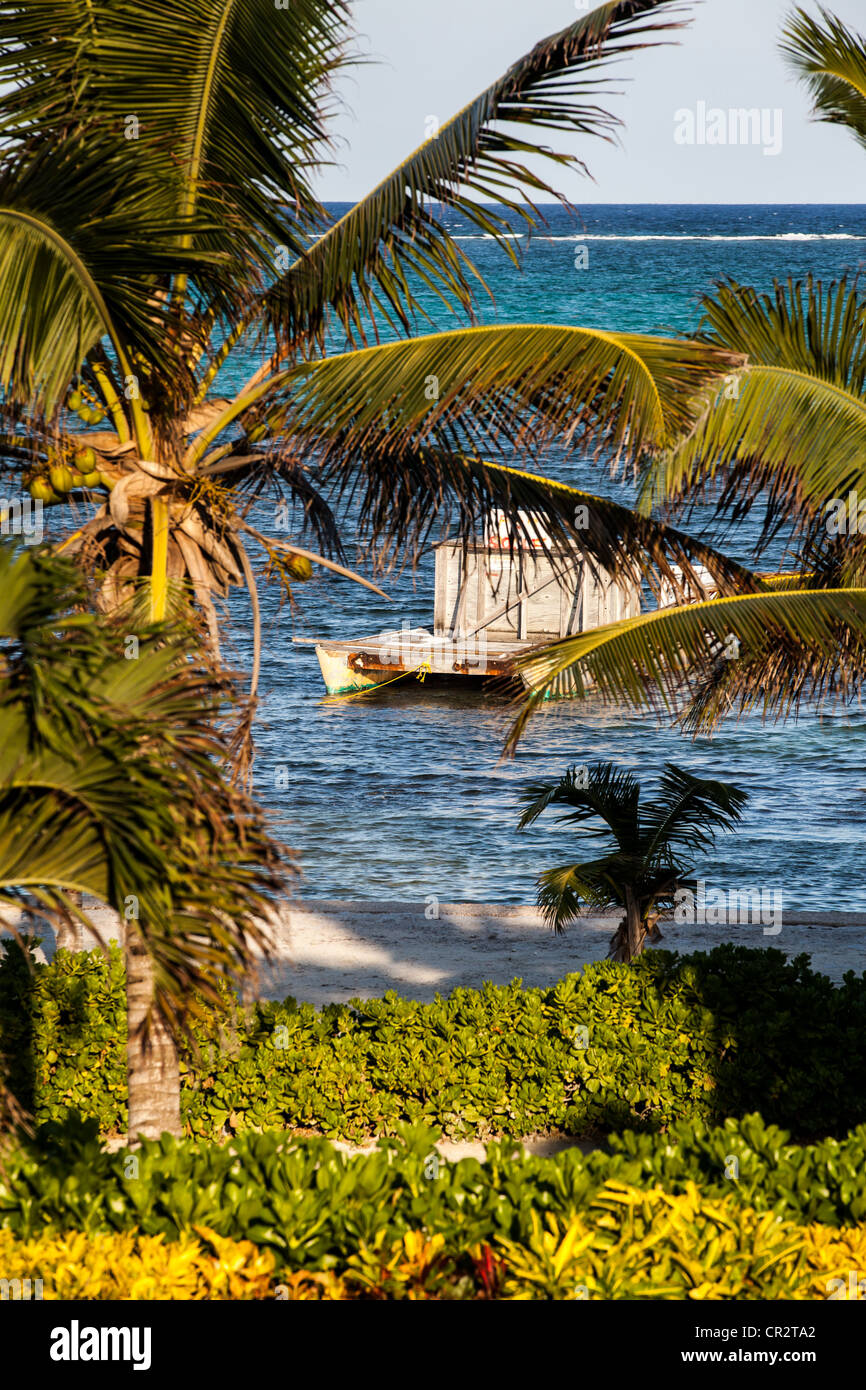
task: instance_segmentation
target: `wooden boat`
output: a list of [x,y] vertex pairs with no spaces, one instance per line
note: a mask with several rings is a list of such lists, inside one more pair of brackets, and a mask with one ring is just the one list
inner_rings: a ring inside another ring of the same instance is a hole
[[325,685],[331,696],[369,691],[413,677],[425,682],[479,684],[509,675],[515,657],[534,646],[638,614],[642,610],[639,584],[620,580],[586,562],[578,554],[546,546],[537,532],[519,548],[509,548],[507,529],[501,518],[480,544],[444,540],[435,546],[434,630],[404,628],[355,639],[297,639],[315,647]]

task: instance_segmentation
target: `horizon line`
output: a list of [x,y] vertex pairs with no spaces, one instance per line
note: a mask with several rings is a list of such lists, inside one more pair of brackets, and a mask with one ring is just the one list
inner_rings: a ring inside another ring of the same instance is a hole
[[[825,207],[861,207],[866,209],[866,202],[779,202],[773,201],[763,202],[753,201],[741,202],[692,200],[684,202],[652,201],[621,201],[607,202],[599,200],[595,201],[582,199],[578,202],[570,205],[574,207],[704,207],[708,206],[723,207],[783,207],[794,208]],[[540,208],[562,208],[567,211],[570,204],[558,201],[531,203],[527,201],[523,206],[534,206]],[[357,199],[343,199],[331,198],[322,200],[323,204],[337,203],[355,206],[364,201],[367,194]],[[496,207],[506,205],[488,200],[476,205]],[[440,201],[433,198],[432,203]]]

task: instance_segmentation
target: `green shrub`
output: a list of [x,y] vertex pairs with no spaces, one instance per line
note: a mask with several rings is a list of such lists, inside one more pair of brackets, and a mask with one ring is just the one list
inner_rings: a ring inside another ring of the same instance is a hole
[[627,1132],[609,1137],[611,1172],[629,1172],[626,1180],[640,1187],[657,1184],[667,1192],[680,1193],[693,1181],[707,1198],[721,1198],[733,1194],[737,1201],[761,1211],[771,1211],[799,1222],[837,1226],[866,1221],[866,1188],[861,1177],[866,1165],[866,1125],[859,1126],[841,1141],[831,1138],[809,1145],[792,1144],[789,1133],[773,1125],[766,1125],[758,1114],[727,1120],[723,1126],[709,1126],[702,1121],[677,1123],[663,1136]]
[[[100,1145],[94,1121],[45,1126],[33,1142],[4,1155],[0,1173],[0,1227],[27,1239],[46,1229],[61,1232],[136,1231],[175,1240],[201,1228],[272,1251],[279,1265],[290,1270],[341,1268],[364,1247],[389,1249],[411,1230],[442,1237],[444,1251],[459,1255],[479,1245],[510,1241],[531,1245],[540,1222],[566,1225],[592,1205],[601,1189],[618,1184],[677,1197],[697,1188],[703,1202],[720,1202],[797,1223],[849,1228],[866,1219],[866,1197],[858,1177],[866,1162],[866,1125],[843,1140],[802,1147],[791,1145],[788,1136],[753,1117],[715,1129],[682,1124],[665,1136],[625,1135],[612,1153],[571,1150],[548,1159],[514,1154],[512,1144],[491,1144],[485,1164],[471,1158],[447,1164],[434,1153],[435,1132],[416,1127],[381,1141],[374,1154],[349,1157],[322,1139],[292,1138],[280,1133],[244,1134],[223,1146],[188,1140],[145,1141],[138,1150],[109,1153]],[[739,1178],[725,1178],[728,1155],[739,1156]]]
[[114,942],[109,957],[96,950],[91,953],[59,951],[50,965],[38,964],[31,954],[39,942],[30,939],[27,953],[14,941],[3,943],[4,954],[0,967],[0,1058],[4,1059],[7,1084],[20,1103],[40,1122],[62,1118],[70,1109],[97,1118],[103,1133],[116,1132],[127,1103],[125,974],[122,954]]
[[372,1243],[361,1240],[327,1270],[278,1268],[273,1252],[248,1242],[234,1242],[204,1227],[173,1240],[131,1232],[42,1232],[27,1239],[0,1229],[0,1265],[8,1279],[19,1284],[18,1297],[30,1298],[35,1279],[39,1296],[48,1299],[144,1299],[443,1300],[630,1299],[827,1299],[830,1291],[848,1287],[851,1270],[861,1270],[866,1260],[866,1224],[837,1231],[821,1225],[801,1226],[726,1200],[709,1201],[694,1186],[674,1197],[656,1188],[646,1192],[612,1181],[597,1190],[583,1210],[567,1221],[534,1213],[529,1234],[519,1241],[496,1235],[491,1243],[450,1249],[443,1234],[411,1229],[392,1241],[382,1228]]
[[[686,957],[651,951],[632,966],[597,963],[547,989],[487,985],[423,1005],[396,996],[316,1009],[307,1004],[259,1003],[246,1015],[227,988],[224,1011],[198,1034],[199,1054],[182,1056],[182,1109],[187,1133],[211,1139],[252,1130],[302,1128],[350,1140],[391,1133],[402,1123],[434,1125],[453,1138],[561,1131],[588,1137],[626,1128],[657,1132],[683,1119],[711,1124],[755,1111],[804,1140],[845,1133],[866,1118],[866,976],[848,976],[840,988],[811,969],[805,956],[788,963],[781,952],[728,946]],[[51,966],[35,965],[31,976],[20,950],[8,949],[0,971],[0,1051],[12,1058],[11,1087],[43,1123],[77,1111],[96,1117],[104,1134],[126,1129],[123,974],[120,955],[59,953]]]

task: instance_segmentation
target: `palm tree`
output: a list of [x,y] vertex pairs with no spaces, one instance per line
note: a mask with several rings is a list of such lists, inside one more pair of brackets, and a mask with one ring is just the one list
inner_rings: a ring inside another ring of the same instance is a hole
[[[576,529],[574,494],[495,461],[517,445],[531,456],[553,438],[615,454],[623,463],[666,445],[696,421],[693,408],[706,384],[742,361],[717,347],[572,327],[476,325],[473,304],[483,281],[443,223],[443,209],[458,213],[514,257],[513,229],[538,227],[539,215],[522,195],[557,196],[526,161],[541,154],[557,168],[581,162],[538,143],[534,130],[613,138],[619,121],[601,106],[611,63],[657,42],[679,26],[671,0],[611,0],[542,42],[437,132],[333,226],[312,191],[311,174],[327,155],[334,80],[350,60],[348,7],[339,0],[303,0],[286,10],[264,0],[164,0],[156,10],[115,0],[68,0],[62,8],[6,6],[0,13],[0,390],[0,454],[46,504],[70,506],[78,523],[63,545],[99,573],[106,607],[130,601],[144,583],[152,621],[165,617],[175,586],[193,594],[219,650],[214,600],[235,583],[250,588],[256,638],[251,694],[257,684],[259,627],[250,545],[259,546],[287,588],[311,561],[342,570],[336,507],[354,498],[365,537],[383,564],[394,546],[418,545],[450,509],[464,537],[493,505],[509,511],[516,535],[526,511],[544,514],[549,530],[595,562],[647,576],[704,562],[728,593],[749,580],[707,546],[592,496]],[[248,508],[263,491],[295,503],[321,554],[252,526]],[[258,343],[260,366],[239,390],[221,384],[234,367],[233,349]],[[468,326],[411,336],[437,304],[468,319]]]
[[827,9],[820,6],[821,24],[800,6],[792,12],[782,39],[782,51],[795,74],[806,82],[812,98],[814,116],[819,120],[844,126],[866,149],[866,45],[862,36],[846,26]]
[[[858,282],[844,279],[827,287],[809,277],[805,284],[777,282],[770,294],[724,280],[706,300],[697,342],[742,356],[742,365],[731,374],[732,390],[708,390],[693,427],[643,463],[640,510],[648,515],[659,506],[680,520],[701,504],[713,503],[713,534],[750,512],[764,521],[752,563],[758,566],[772,541],[787,541],[787,571],[705,602],[669,607],[528,653],[519,666],[532,690],[509,733],[512,750],[532,713],[565,676],[579,693],[590,684],[608,701],[671,711],[692,731],[712,729],[725,713],[755,709],[777,716],[796,711],[803,703],[856,697],[866,672],[866,301]],[[798,8],[785,31],[783,50],[796,72],[808,82],[819,119],[847,126],[862,145],[866,140],[866,41],[824,10],[819,22]]]
[[550,805],[564,808],[558,818],[597,837],[598,830],[587,823],[599,820],[607,831],[612,846],[599,858],[545,870],[539,877],[538,903],[547,922],[558,934],[585,909],[621,908],[625,914],[612,940],[609,953],[617,961],[631,961],[643,952],[646,941],[661,938],[656,922],[663,906],[672,905],[679,890],[694,887],[682,857],[712,846],[717,830],[731,830],[740,819],[748,794],[730,784],[698,778],[672,763],[666,764],[655,799],[641,802],[641,786],[635,777],[607,762],[585,767],[570,767],[562,778],[530,784],[518,829],[531,825]]
[[85,611],[89,595],[73,562],[41,550],[24,550],[0,544],[0,838],[0,912],[33,909],[52,918],[68,914],[94,929],[77,895],[88,894],[116,909],[125,925],[128,1016],[129,1136],[180,1132],[177,1038],[195,1019],[220,1007],[220,979],[242,974],[265,944],[273,897],[286,887],[286,867],[253,802],[221,773],[229,745],[215,722],[232,689],[199,666],[189,632],[153,624],[130,641],[122,627]]

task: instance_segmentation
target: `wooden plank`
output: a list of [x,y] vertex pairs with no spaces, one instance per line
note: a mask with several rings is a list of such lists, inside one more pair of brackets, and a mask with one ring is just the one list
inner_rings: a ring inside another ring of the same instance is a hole
[[466,601],[463,557],[458,547],[454,546],[450,550],[448,558],[447,605],[448,620],[446,630],[449,634],[457,632],[464,620],[465,603]]
[[600,602],[599,587],[591,568],[587,565],[585,574],[584,597],[584,630],[597,626],[599,618]]
[[434,605],[434,633],[443,633],[448,630],[447,611],[448,564],[449,555],[446,547],[439,546],[435,550]]
[[456,547],[452,550],[449,562],[449,597],[451,605],[451,613],[450,632],[455,634],[460,632],[464,626],[467,594],[467,567],[464,563],[464,556]]
[[583,627],[583,612],[584,566],[575,574],[573,583],[571,587],[561,586],[560,636],[564,637],[582,631]]
[[562,591],[559,583],[551,582],[544,593],[540,593],[527,606],[527,635],[533,637],[548,637],[553,640],[561,636],[561,624],[560,619],[562,599]]
[[434,631],[439,635],[460,634],[477,622],[478,598],[477,592],[478,552],[477,547],[471,546],[464,550],[462,543],[442,543],[436,547],[436,599],[434,609]]
[[[555,572],[551,565],[543,566],[535,565],[536,572],[541,571],[543,576],[542,581],[536,588],[528,591],[522,589],[510,594],[506,601],[493,610],[478,627],[465,635],[469,638],[487,627],[490,636],[499,631],[510,633],[516,631],[516,624],[512,622],[503,628],[492,626],[508,612],[523,604],[529,604],[530,621],[538,610],[544,614],[544,622],[540,625],[530,626],[529,630],[556,637],[565,634],[560,631],[559,615],[561,607],[560,588],[563,584],[563,576]],[[558,586],[549,599],[540,600],[540,607],[533,608],[533,601],[552,585]],[[571,588],[563,588],[563,592],[571,599]]]
[[521,596],[517,611],[517,634],[518,640],[525,640],[527,636],[528,614],[528,599],[527,590],[537,569],[529,563],[529,557],[522,554],[518,557],[517,574],[517,586]]

